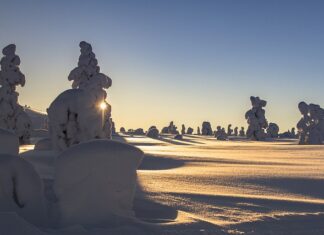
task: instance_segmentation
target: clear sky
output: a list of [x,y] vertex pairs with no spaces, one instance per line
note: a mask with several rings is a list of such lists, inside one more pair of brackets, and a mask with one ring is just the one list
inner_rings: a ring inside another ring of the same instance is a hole
[[29,1],[1,0],[0,9],[0,48],[12,42],[17,45],[17,53],[22,60],[21,69],[26,76],[27,82],[25,87],[20,90],[19,101],[43,112],[58,94],[72,85],[67,79],[68,74],[77,64],[79,53],[78,42],[84,40],[91,43],[102,71],[113,79],[113,85],[108,91],[108,99],[114,109],[112,114],[117,127],[135,128],[140,127],[146,128],[154,124],[161,128],[173,120],[178,127],[183,123],[187,126],[196,127],[206,120],[210,121],[214,129],[218,125],[247,125],[244,117],[245,111],[250,108],[249,96],[255,95],[267,100],[266,114],[268,121],[278,123],[282,131],[294,126],[300,117],[297,107],[298,102],[303,100],[324,105],[324,1],[304,0],[259,0],[251,1],[163,0],[159,1],[89,0],[85,1],[49,0]]

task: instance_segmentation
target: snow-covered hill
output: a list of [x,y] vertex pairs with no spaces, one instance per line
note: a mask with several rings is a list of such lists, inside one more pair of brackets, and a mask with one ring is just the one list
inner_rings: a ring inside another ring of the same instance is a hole
[[[229,141],[218,141],[213,137],[206,137],[191,135],[185,135],[183,140],[174,140],[172,136],[164,136],[159,139],[152,139],[142,136],[125,136],[114,136],[114,138],[139,147],[146,155],[138,171],[138,183],[134,206],[137,221],[115,223],[106,227],[88,229],[81,224],[59,229],[39,229],[39,233],[33,234],[83,234],[87,235],[102,234],[232,234],[324,234],[324,146],[303,146],[297,145],[296,140],[284,140],[269,142],[256,142],[240,139]],[[54,197],[51,189],[53,173],[53,159],[47,157],[45,150],[37,156],[31,156],[25,155],[26,159],[33,164],[44,180],[46,187],[46,196],[50,201]],[[17,224],[24,222],[17,219]],[[15,225],[12,229],[19,229]],[[7,223],[9,219],[2,223]]]
[[47,129],[47,114],[43,112],[39,111],[37,111],[34,109],[33,109],[30,107],[25,106],[24,109],[26,113],[27,113],[30,118],[32,122],[32,128],[35,129]]

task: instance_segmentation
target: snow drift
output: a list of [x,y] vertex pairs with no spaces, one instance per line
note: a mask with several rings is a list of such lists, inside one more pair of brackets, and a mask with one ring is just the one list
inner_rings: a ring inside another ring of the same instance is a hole
[[6,154],[0,154],[0,212],[15,212],[27,221],[36,225],[43,225],[46,221],[47,216],[46,212],[45,199],[43,195],[43,185],[39,176],[31,164],[18,156]]
[[143,157],[143,152],[137,148],[127,144],[110,140],[94,140],[73,146],[62,153],[57,160],[55,181],[54,182],[54,191],[58,199],[59,215],[59,225],[65,225],[80,224],[87,225],[104,224],[116,216],[131,217],[133,214],[132,207],[136,183],[136,171]]
[[35,144],[34,149],[35,150],[51,150],[52,148],[52,143],[50,139],[48,138],[45,138],[41,139]]
[[19,141],[18,136],[17,136],[11,131],[0,128],[0,154],[8,154],[17,155],[19,151]]

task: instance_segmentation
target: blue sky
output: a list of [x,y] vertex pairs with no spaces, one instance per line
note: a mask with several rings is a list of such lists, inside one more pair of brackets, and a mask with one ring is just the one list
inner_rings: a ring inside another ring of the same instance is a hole
[[76,66],[79,54],[78,42],[82,40],[90,42],[97,57],[101,70],[113,79],[113,85],[108,91],[108,99],[113,107],[113,116],[117,127],[123,126],[130,128],[142,127],[147,128],[151,125],[166,126],[171,119],[180,127],[182,123],[195,128],[207,119],[214,127],[231,123],[235,126],[247,125],[243,115],[250,106],[249,96],[256,95],[267,100],[266,114],[269,121],[278,123],[282,131],[294,126],[300,117],[297,107],[298,102],[303,100],[324,105],[324,1],[289,0],[255,1],[196,1],[185,0],[143,1],[45,1],[5,1],[1,0],[0,17],[0,48],[12,42],[17,45],[17,54],[22,58],[21,69],[25,73],[27,81],[25,88],[20,89],[19,102],[44,111],[58,94],[71,86],[67,78],[70,71]]

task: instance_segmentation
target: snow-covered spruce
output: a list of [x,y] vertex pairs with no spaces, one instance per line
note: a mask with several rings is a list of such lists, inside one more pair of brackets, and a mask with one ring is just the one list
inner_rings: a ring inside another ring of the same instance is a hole
[[227,128],[227,135],[230,136],[231,136],[233,132],[232,125],[233,124],[229,124]]
[[56,173],[54,185],[54,190],[58,199],[58,203],[60,214],[60,225],[67,225],[78,224],[89,225],[96,225],[107,222],[114,216],[118,216],[129,217],[133,216],[132,207],[136,184],[136,171],[143,157],[143,152],[136,147],[120,142],[109,140],[94,140],[73,146],[62,153],[58,158],[56,168]]
[[111,86],[112,80],[107,76],[101,73],[94,53],[90,44],[83,41],[80,42],[81,54],[79,58],[78,67],[72,70],[68,78],[69,81],[73,81],[72,86],[73,89],[67,90],[60,94],[51,104],[47,110],[49,119],[49,126],[50,136],[52,140],[54,149],[59,150],[63,150],[72,145],[92,139],[99,138],[111,139],[111,107],[106,100],[107,94],[105,90]]
[[18,137],[14,134],[14,132],[0,128],[0,154],[7,154],[18,155],[19,151],[19,141]]
[[194,132],[193,128],[189,127],[188,128],[186,133],[189,134],[193,134],[193,130]]
[[239,136],[244,137],[245,135],[245,131],[244,127],[241,127],[240,131],[239,132]]
[[164,127],[163,126],[161,133],[164,134],[179,134],[179,131],[178,131],[176,126],[175,126],[173,121],[171,121],[169,125],[170,126]]
[[227,140],[228,138],[228,136],[225,130],[225,129],[220,126],[217,126],[215,133],[215,136],[217,140]]
[[25,86],[25,77],[23,73],[19,70],[20,60],[19,56],[15,54],[16,48],[15,44],[11,44],[2,49],[3,56],[0,62],[1,67],[0,76],[0,118],[0,128],[11,130],[13,130],[19,138],[20,144],[29,143],[29,139],[31,134],[31,120],[25,112],[23,108],[18,102],[18,98],[19,94],[16,91],[16,86]]
[[0,212],[15,212],[29,222],[36,225],[45,225],[47,217],[46,207],[42,182],[38,174],[30,163],[16,155],[0,154]]
[[269,127],[268,126],[268,123],[265,117],[265,110],[263,109],[266,105],[268,103],[264,100],[262,100],[258,97],[251,96],[250,99],[252,106],[252,108],[246,112],[245,117],[249,126],[246,132],[246,136],[251,139],[254,140],[264,140],[266,136],[265,132],[265,128]]
[[322,143],[324,139],[324,109],[322,109],[319,105],[313,104],[309,104],[309,105],[304,102],[300,102],[298,105],[299,110],[302,115],[302,117],[297,124],[297,127],[299,135],[299,144],[322,144]]
[[202,135],[213,135],[213,134],[212,128],[210,122],[204,121],[202,124],[202,130],[201,128],[202,132]]

